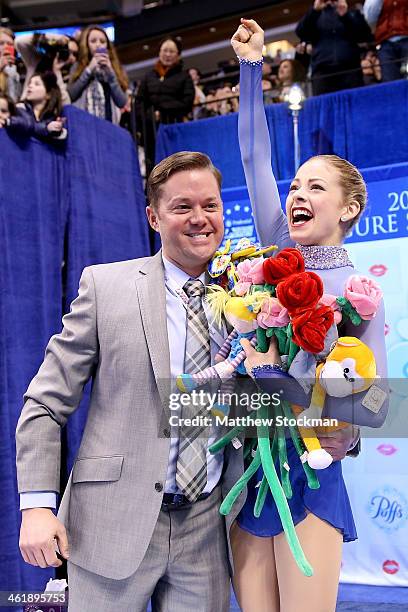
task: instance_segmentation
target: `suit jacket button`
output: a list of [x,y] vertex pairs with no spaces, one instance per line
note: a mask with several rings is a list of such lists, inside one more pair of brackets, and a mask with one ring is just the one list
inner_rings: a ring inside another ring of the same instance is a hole
[[169,438],[170,436],[170,430],[166,428],[166,429],[163,430],[163,434],[165,438]]
[[162,483],[158,482],[156,482],[155,485],[155,489],[157,492],[161,492],[163,490],[163,486]]

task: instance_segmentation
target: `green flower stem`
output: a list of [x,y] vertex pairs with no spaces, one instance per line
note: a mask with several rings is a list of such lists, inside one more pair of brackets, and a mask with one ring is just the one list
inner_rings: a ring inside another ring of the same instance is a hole
[[[282,486],[284,492],[287,499],[292,499],[292,490],[289,475],[289,471],[284,465],[288,466],[287,447],[286,443],[285,430],[283,426],[277,426],[277,434],[280,470]],[[276,412],[277,414],[283,415],[279,407]]]
[[243,455],[244,461],[245,461],[255,447],[257,442],[256,439],[250,439],[245,442],[245,445]]
[[[289,403],[285,401],[282,401],[281,404],[285,417],[289,420],[289,428],[291,436],[293,442],[299,457],[305,452],[305,448],[301,439],[298,432],[297,428],[290,424],[290,420],[294,418],[294,415],[291,408]],[[314,469],[311,468],[307,462],[303,462],[302,465],[306,475],[309,488],[312,489],[317,489],[321,487]]]
[[212,444],[209,448],[210,453],[214,454],[227,445],[233,438],[238,436],[245,428],[244,426],[236,426],[230,431],[221,438]]
[[291,339],[290,340],[288,355],[287,367],[289,368],[292,363],[293,360],[299,350],[299,346]]
[[342,314],[349,318],[352,323],[357,326],[361,324],[362,320],[361,316],[359,315],[357,311],[352,305],[348,299],[343,296],[341,296],[335,299],[337,303],[341,308]]
[[[269,436],[269,429],[264,425],[258,426],[258,436],[259,444],[258,448],[260,455],[263,469],[276,504],[283,528],[285,532],[290,549],[298,566],[305,576],[309,576],[313,575],[313,569],[307,560],[302,549],[296,533],[289,507],[283,490],[278,478],[271,454],[271,450]],[[265,406],[260,409],[260,418],[266,418],[268,413],[267,407]]]
[[260,327],[256,328],[257,345],[256,349],[258,352],[265,353],[268,351],[268,340],[266,334],[266,330]]
[[258,448],[254,457],[251,463],[244,473],[235,484],[224,499],[221,505],[220,509],[220,513],[225,516],[229,514],[231,510],[233,505],[243,490],[247,485],[248,482],[257,471],[261,464],[260,452]]
[[[263,508],[269,488],[268,481],[264,473],[264,475],[259,488],[254,508],[254,517],[259,518]],[[271,452],[273,462],[276,454],[277,442],[277,433],[275,430],[275,435],[273,440]]]
[[254,508],[254,517],[259,518],[263,508],[269,488],[268,480],[265,475],[264,475],[260,484]]

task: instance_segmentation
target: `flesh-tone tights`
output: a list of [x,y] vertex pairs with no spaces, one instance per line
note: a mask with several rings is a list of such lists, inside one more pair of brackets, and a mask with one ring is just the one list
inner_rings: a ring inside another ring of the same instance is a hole
[[296,565],[283,533],[273,537],[257,537],[243,530],[235,523],[231,530],[231,541],[235,570],[233,582],[234,590],[242,612],[335,612],[342,553],[342,536],[340,532],[314,515],[310,513],[295,528],[305,554],[314,569],[314,576],[305,578]]

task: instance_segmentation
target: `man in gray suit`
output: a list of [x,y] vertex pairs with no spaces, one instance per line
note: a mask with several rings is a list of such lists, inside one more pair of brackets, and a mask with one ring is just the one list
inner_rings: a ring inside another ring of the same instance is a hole
[[[82,274],[78,296],[63,321],[63,331],[50,340],[42,366],[25,393],[25,404],[17,427],[17,469],[23,516],[19,547],[26,562],[43,567],[61,564],[55,553],[55,540],[63,557],[69,558],[70,612],[100,612],[116,609],[142,612],[151,597],[154,610],[221,612],[229,610],[229,583],[225,521],[218,513],[221,498],[242,472],[242,453],[232,447],[225,454],[207,455],[205,475],[197,485],[181,484],[179,441],[164,418],[169,379],[185,369],[185,349],[188,332],[189,300],[182,287],[191,279],[200,279],[204,288],[206,265],[220,243],[224,232],[220,175],[206,156],[199,153],[177,153],[159,164],[149,178],[147,215],[151,226],[161,234],[162,251],[152,257],[86,268]],[[60,476],[60,431],[80,401],[84,385],[92,376],[93,384],[89,411],[82,441],[57,518],[53,512]],[[214,356],[224,339],[216,325],[209,325],[210,338],[200,338]],[[211,431],[204,445],[212,443],[215,433]],[[234,518],[228,518],[227,530]]]
[[[172,431],[165,419],[170,379],[192,365],[206,366],[222,344],[224,335],[211,321],[202,299],[207,264],[223,238],[223,217],[220,191],[221,176],[206,155],[185,152],[172,155],[156,166],[149,178],[147,216],[152,227],[161,234],[162,251],[152,257],[86,268],[82,274],[78,296],[63,320],[63,331],[50,340],[43,363],[25,394],[25,403],[17,428],[17,470],[23,515],[20,539],[21,554],[28,563],[42,567],[61,565],[55,551],[56,543],[68,566],[70,612],[145,611],[150,597],[155,612],[227,612],[229,608],[228,535],[232,523],[244,501],[244,492],[226,521],[218,515],[221,499],[243,472],[242,450],[233,446],[213,456],[207,452],[217,433],[211,428],[207,436],[193,427],[182,438],[179,431]],[[84,386],[91,377],[93,381],[90,407],[80,448],[57,517],[53,514],[60,480],[60,431],[79,404]]]

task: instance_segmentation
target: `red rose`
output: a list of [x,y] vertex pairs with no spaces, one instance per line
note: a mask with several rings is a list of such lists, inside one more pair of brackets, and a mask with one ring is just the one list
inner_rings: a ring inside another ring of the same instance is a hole
[[305,268],[303,256],[301,254],[297,249],[291,248],[285,248],[274,257],[266,258],[263,264],[263,269],[265,281],[270,284],[276,285],[294,273],[303,272]]
[[315,309],[303,312],[292,320],[293,340],[299,346],[306,351],[312,353],[318,353],[323,350],[325,338],[328,330],[334,322],[334,312],[329,306],[321,306]]
[[323,283],[319,276],[312,272],[302,272],[297,274],[294,274],[279,284],[276,289],[278,299],[283,306],[286,307],[291,316],[295,316],[306,310],[314,308],[323,295]]

